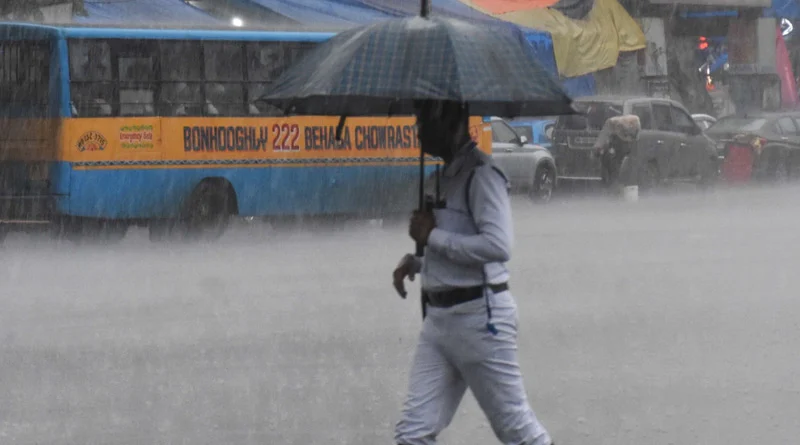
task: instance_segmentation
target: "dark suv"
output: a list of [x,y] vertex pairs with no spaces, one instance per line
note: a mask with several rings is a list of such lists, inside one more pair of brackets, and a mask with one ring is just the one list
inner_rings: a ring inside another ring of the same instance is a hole
[[560,116],[556,122],[551,150],[556,160],[559,179],[588,180],[601,180],[601,162],[593,147],[606,120],[612,117],[627,114],[637,115],[642,123],[637,146],[641,159],[638,175],[640,187],[652,187],[665,180],[692,180],[706,185],[717,177],[718,161],[714,142],[708,138],[680,103],[668,99],[644,97],[606,96],[591,96],[576,99],[574,105],[581,115]]

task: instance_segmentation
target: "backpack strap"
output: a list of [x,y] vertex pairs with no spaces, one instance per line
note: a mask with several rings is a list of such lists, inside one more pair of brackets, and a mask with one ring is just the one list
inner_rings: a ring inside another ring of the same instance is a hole
[[[470,197],[470,191],[473,178],[478,167],[486,165],[482,163],[472,168],[468,177],[465,189],[465,202],[468,213],[474,225],[474,218],[473,213],[471,208]],[[506,176],[500,168],[493,164],[490,164],[492,169],[497,173],[507,182],[508,180]]]
[[[488,282],[485,266],[481,266],[481,270],[483,277],[483,295],[486,303],[487,319],[486,328],[493,335],[497,335],[498,331],[492,320],[491,306],[486,289]],[[465,201],[468,213],[473,224],[477,228],[471,206],[469,196],[470,198],[470,190],[473,178],[478,167],[485,165],[485,163],[480,163],[471,169],[465,188]],[[492,169],[502,177],[507,183],[508,181],[506,176],[500,168],[493,164],[490,164]]]

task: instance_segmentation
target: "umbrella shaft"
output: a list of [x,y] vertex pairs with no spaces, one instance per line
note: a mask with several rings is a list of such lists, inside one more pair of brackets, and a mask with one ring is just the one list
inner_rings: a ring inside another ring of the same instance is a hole
[[430,8],[430,4],[429,0],[421,0],[421,10],[420,15],[423,17],[427,17],[429,16]]
[[[419,165],[420,169],[419,184],[419,211],[425,211],[424,181],[425,177],[425,170],[424,163],[425,153],[421,149],[420,156],[420,161]],[[424,249],[421,243],[416,243],[416,256],[420,257],[424,255]]]

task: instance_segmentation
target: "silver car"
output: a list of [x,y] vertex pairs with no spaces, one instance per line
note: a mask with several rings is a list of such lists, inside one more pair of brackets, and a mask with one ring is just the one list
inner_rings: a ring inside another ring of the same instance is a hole
[[511,183],[512,190],[525,192],[534,202],[546,203],[551,200],[557,182],[555,161],[549,150],[539,145],[529,144],[525,136],[521,136],[504,120],[498,117],[492,117],[490,120],[492,132],[492,156],[496,163],[507,175]]
[[640,117],[641,129],[636,146],[641,162],[636,172],[640,189],[651,189],[666,183],[689,180],[704,188],[713,184],[717,176],[718,162],[716,149],[713,142],[690,116],[684,106],[674,100],[641,96],[589,96],[575,99],[573,105],[580,114],[558,117],[553,135],[553,151],[558,162],[560,179],[581,180],[602,180],[601,160],[594,149],[594,144],[606,121],[611,117],[632,114]]
[[697,113],[691,115],[692,118],[704,131],[709,129],[717,120],[717,119],[707,114]]

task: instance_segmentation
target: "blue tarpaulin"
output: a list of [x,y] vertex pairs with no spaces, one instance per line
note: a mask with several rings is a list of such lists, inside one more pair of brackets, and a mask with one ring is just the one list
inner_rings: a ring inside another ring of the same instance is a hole
[[[475,21],[498,22],[500,20],[476,10],[463,3],[459,0],[431,0],[431,15],[438,15],[458,18]],[[420,14],[420,2],[407,0],[334,0],[339,3],[359,4],[390,14],[403,16],[416,15]]]
[[185,3],[180,0],[141,0],[119,1],[103,1],[101,2],[88,0],[83,3],[89,16],[74,15],[73,21],[77,23],[99,25],[103,24],[116,25],[133,25],[147,27],[170,24],[193,25],[208,25],[219,26],[222,22],[201,10]]
[[386,13],[354,2],[321,0],[247,0],[251,3],[256,4],[291,19],[306,25],[360,25],[396,17],[397,15]]
[[596,82],[593,74],[592,73],[570,78],[562,78],[561,83],[569,95],[573,97],[590,96],[595,94],[596,90]]
[[[322,24],[329,25],[365,24],[397,17],[419,15],[419,1],[381,0],[247,0],[253,3],[306,25]],[[489,24],[504,26],[518,26],[482,13],[464,4],[458,0],[432,0],[431,14],[459,18],[471,21],[480,21]],[[548,54],[552,53],[552,39],[548,33],[531,29],[520,27],[538,52],[546,58],[543,62],[556,74],[554,57]]]

